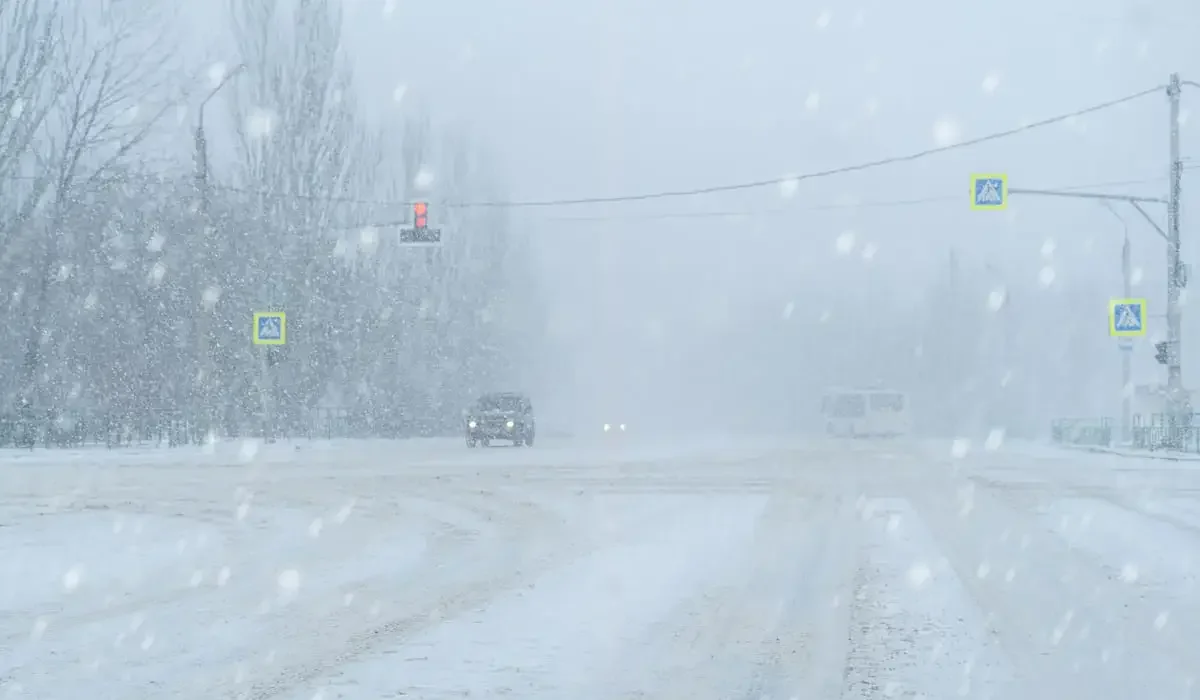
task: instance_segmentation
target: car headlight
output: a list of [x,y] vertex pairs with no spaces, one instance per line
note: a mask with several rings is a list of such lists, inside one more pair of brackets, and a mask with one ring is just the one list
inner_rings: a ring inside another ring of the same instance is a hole
[[626,430],[626,425],[624,424],[620,424],[619,426],[619,430],[623,432]]
[[611,428],[610,424],[605,423],[603,426],[603,430],[608,433],[611,429]]
[[510,421],[507,421],[506,426],[508,429],[513,429],[516,423],[512,420],[508,420]]
[[468,423],[468,427],[472,429],[476,428],[478,426],[477,425],[476,421],[472,420],[471,419]]

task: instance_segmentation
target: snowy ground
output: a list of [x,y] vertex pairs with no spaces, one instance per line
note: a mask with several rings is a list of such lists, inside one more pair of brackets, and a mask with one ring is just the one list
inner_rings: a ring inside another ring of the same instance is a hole
[[687,445],[547,444],[530,449],[467,450],[457,441],[224,444],[213,449],[0,453],[0,698],[100,699],[510,698],[600,700],[635,698],[706,700],[917,698],[1188,699],[1200,669],[1200,471],[1193,465],[1060,451],[969,451],[938,443],[873,445],[784,441]]

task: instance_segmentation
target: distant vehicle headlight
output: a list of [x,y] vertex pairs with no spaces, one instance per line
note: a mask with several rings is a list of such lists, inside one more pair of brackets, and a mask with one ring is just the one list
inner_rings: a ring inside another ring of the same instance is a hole
[[626,430],[626,425],[624,424],[620,424],[619,426],[619,430],[623,432]]
[[468,423],[468,427],[472,429],[476,428],[477,424],[475,420],[470,420]]
[[509,429],[513,429],[516,423],[512,420],[508,420],[505,426]]
[[606,423],[603,426],[603,430],[608,433],[611,429],[611,425]]

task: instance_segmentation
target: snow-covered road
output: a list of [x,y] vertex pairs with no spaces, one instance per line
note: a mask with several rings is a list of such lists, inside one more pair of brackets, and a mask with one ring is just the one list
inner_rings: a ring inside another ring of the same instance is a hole
[[467,450],[454,441],[224,445],[215,450],[84,451],[0,457],[0,698],[99,699],[519,698],[540,700],[974,698],[1128,700],[1189,698],[1200,667],[1200,470],[1186,463],[1142,461],[1069,452],[1005,450],[953,455],[949,443],[858,445],[782,441],[671,446],[545,444],[531,449]]

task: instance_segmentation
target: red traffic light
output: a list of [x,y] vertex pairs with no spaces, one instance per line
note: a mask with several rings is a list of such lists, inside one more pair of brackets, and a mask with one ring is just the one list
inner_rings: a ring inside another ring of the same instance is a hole
[[426,228],[427,224],[427,204],[423,202],[418,202],[413,204],[414,223],[414,227],[420,229]]

